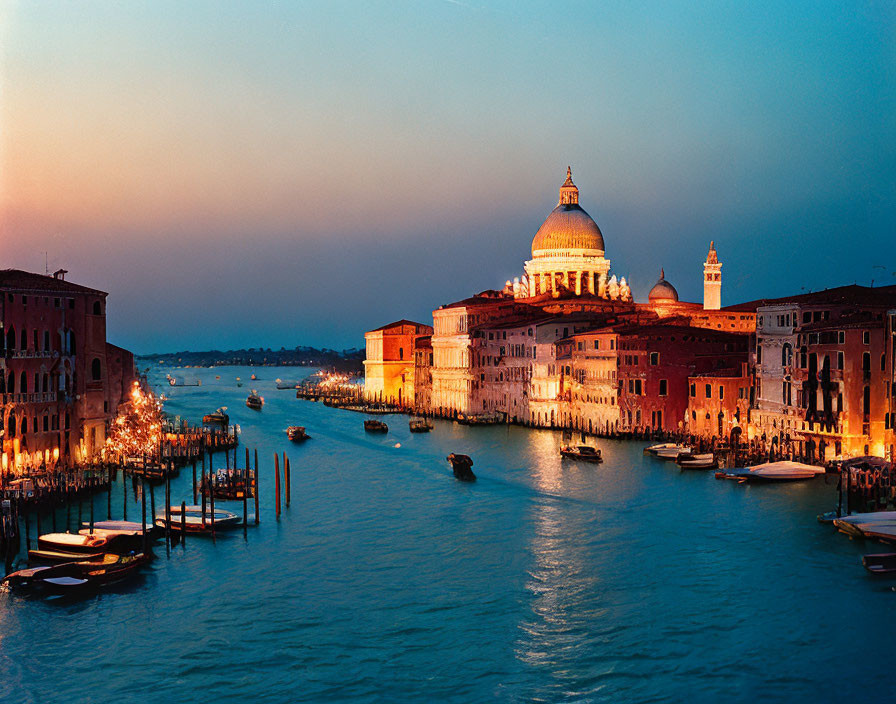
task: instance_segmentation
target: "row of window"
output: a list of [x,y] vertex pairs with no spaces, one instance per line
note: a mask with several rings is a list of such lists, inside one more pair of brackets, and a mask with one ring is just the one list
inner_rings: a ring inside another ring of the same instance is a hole
[[[58,415],[52,415],[45,413],[42,417],[38,416],[34,416],[31,420],[30,428],[33,433],[56,431],[60,429],[60,419]],[[22,416],[18,421],[16,415],[10,414],[7,419],[5,430],[7,439],[20,435],[26,435],[29,431],[29,420],[27,416]],[[67,412],[64,417],[64,430],[70,430],[70,417]],[[2,426],[2,415],[0,415],[0,426]]]

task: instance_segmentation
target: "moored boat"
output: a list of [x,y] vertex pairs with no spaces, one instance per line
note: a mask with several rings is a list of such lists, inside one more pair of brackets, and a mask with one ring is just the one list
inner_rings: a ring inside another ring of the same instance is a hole
[[[213,515],[211,510],[207,508],[204,514],[201,506],[187,506],[183,514],[180,506],[170,506],[170,517],[169,530],[176,532],[183,528],[187,533],[203,533],[210,532],[213,526],[217,530],[238,526],[241,519],[236,513],[216,508]],[[165,528],[166,520],[164,513],[155,515],[155,525],[161,528]]]
[[286,432],[290,441],[295,442],[303,442],[311,437],[307,435],[305,427],[301,426],[289,426]]
[[676,459],[676,463],[683,469],[710,469],[718,467],[718,463],[713,453],[704,453],[700,454],[688,453],[680,453]]
[[409,420],[409,430],[413,433],[419,433],[428,432],[432,430],[434,426],[430,421],[425,418],[413,418]]
[[853,514],[836,518],[832,521],[835,527],[842,532],[853,537],[863,537],[864,533],[859,528],[860,525],[864,525],[876,523],[887,523],[896,522],[896,511],[879,511],[881,512],[859,513]]
[[690,446],[670,444],[665,447],[659,448],[651,453],[656,457],[665,460],[676,460],[682,454],[690,454],[692,449]]
[[126,555],[107,553],[93,559],[85,559],[67,562],[57,565],[31,568],[14,572],[4,578],[3,582],[14,588],[35,589],[45,589],[56,592],[63,591],[78,591],[101,587],[136,574],[140,566],[148,562],[149,557],[141,553],[131,553]]
[[260,396],[254,390],[247,398],[246,403],[247,407],[251,409],[260,411],[263,407],[264,403],[264,399]]
[[38,547],[43,550],[83,554],[86,553],[93,554],[106,551],[111,540],[106,537],[65,533],[49,533],[38,536]]
[[715,473],[716,479],[734,479],[740,482],[754,481],[773,482],[788,482],[812,479],[825,474],[825,468],[791,461],[779,461],[755,466],[750,468],[731,469]]
[[675,443],[662,443],[649,446],[644,448],[644,452],[655,455],[658,451],[673,448],[679,446]]
[[865,555],[862,559],[863,565],[870,573],[879,575],[896,573],[896,553],[880,553]]
[[213,413],[203,416],[202,421],[204,425],[226,428],[229,424],[229,415],[225,412],[226,408],[223,407],[218,409]]
[[583,445],[578,446],[565,446],[561,447],[560,452],[561,456],[567,458],[594,463],[599,463],[603,461],[600,450],[591,446]]
[[387,424],[381,421],[370,419],[364,421],[364,427],[365,431],[370,432],[388,433],[388,428]]
[[38,550],[28,550],[29,562],[48,563],[63,563],[84,560],[92,560],[99,559],[105,554],[104,550],[92,553],[79,553],[70,551]]

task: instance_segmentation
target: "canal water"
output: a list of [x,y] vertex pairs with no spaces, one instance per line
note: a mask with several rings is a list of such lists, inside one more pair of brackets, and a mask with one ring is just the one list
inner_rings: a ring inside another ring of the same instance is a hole
[[[78,601],[47,601],[0,593],[0,700],[13,702],[295,701],[403,702],[792,701],[890,698],[896,693],[893,646],[896,635],[896,580],[871,578],[860,565],[861,553],[886,551],[881,545],[852,542],[815,518],[836,503],[836,487],[823,481],[777,486],[748,486],[714,479],[711,472],[687,472],[643,454],[644,443],[600,440],[606,462],[596,466],[559,459],[560,433],[512,427],[470,428],[439,420],[430,434],[411,435],[404,415],[387,416],[387,436],[364,434],[362,415],[296,399],[293,392],[275,390],[275,377],[298,380],[291,369],[251,369],[178,370],[178,379],[202,380],[202,386],[169,388],[158,369],[150,372],[157,389],[169,395],[165,410],[193,422],[222,405],[242,428],[242,443],[261,451],[261,525],[210,540],[198,538],[158,558],[139,580]],[[275,520],[273,453],[287,451],[292,463],[292,505]],[[453,450],[473,456],[477,483],[455,482],[444,457]],[[172,485],[173,501],[190,500],[191,472],[187,468]],[[302,445],[289,444],[283,431],[290,424],[305,425],[313,439]],[[252,387],[266,398],[263,412],[252,412],[243,402]],[[113,514],[121,517],[122,486],[112,492]],[[105,517],[107,495],[96,497],[95,515]],[[139,516],[139,503],[129,496],[128,518]]]

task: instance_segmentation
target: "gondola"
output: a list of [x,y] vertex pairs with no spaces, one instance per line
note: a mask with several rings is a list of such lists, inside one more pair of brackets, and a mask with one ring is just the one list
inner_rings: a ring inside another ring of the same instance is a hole
[[381,421],[369,419],[364,421],[364,427],[365,431],[370,432],[388,433],[388,428],[387,424]]
[[591,446],[583,445],[581,446],[567,446],[561,447],[560,451],[561,457],[582,461],[594,463],[599,463],[603,461],[600,450]]

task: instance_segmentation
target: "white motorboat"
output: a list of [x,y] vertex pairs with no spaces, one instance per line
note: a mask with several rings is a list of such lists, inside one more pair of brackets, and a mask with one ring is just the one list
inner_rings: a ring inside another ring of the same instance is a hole
[[676,460],[677,464],[683,469],[705,469],[714,468],[718,466],[717,462],[713,453],[694,454],[692,453],[680,453]]
[[646,447],[643,452],[649,453],[654,455],[661,450],[671,449],[678,446],[674,443],[662,443]]
[[653,454],[658,458],[666,460],[675,460],[682,454],[689,454],[692,448],[688,446],[678,445],[674,445],[659,449],[655,452]]
[[716,479],[735,479],[740,482],[753,481],[779,482],[808,480],[825,474],[825,468],[791,461],[777,461],[779,462],[767,463],[749,468],[729,470],[716,473]]
[[834,519],[832,524],[844,533],[856,537],[863,537],[869,529],[876,525],[885,525],[896,524],[896,511],[880,511],[882,512],[861,513],[853,514]]

